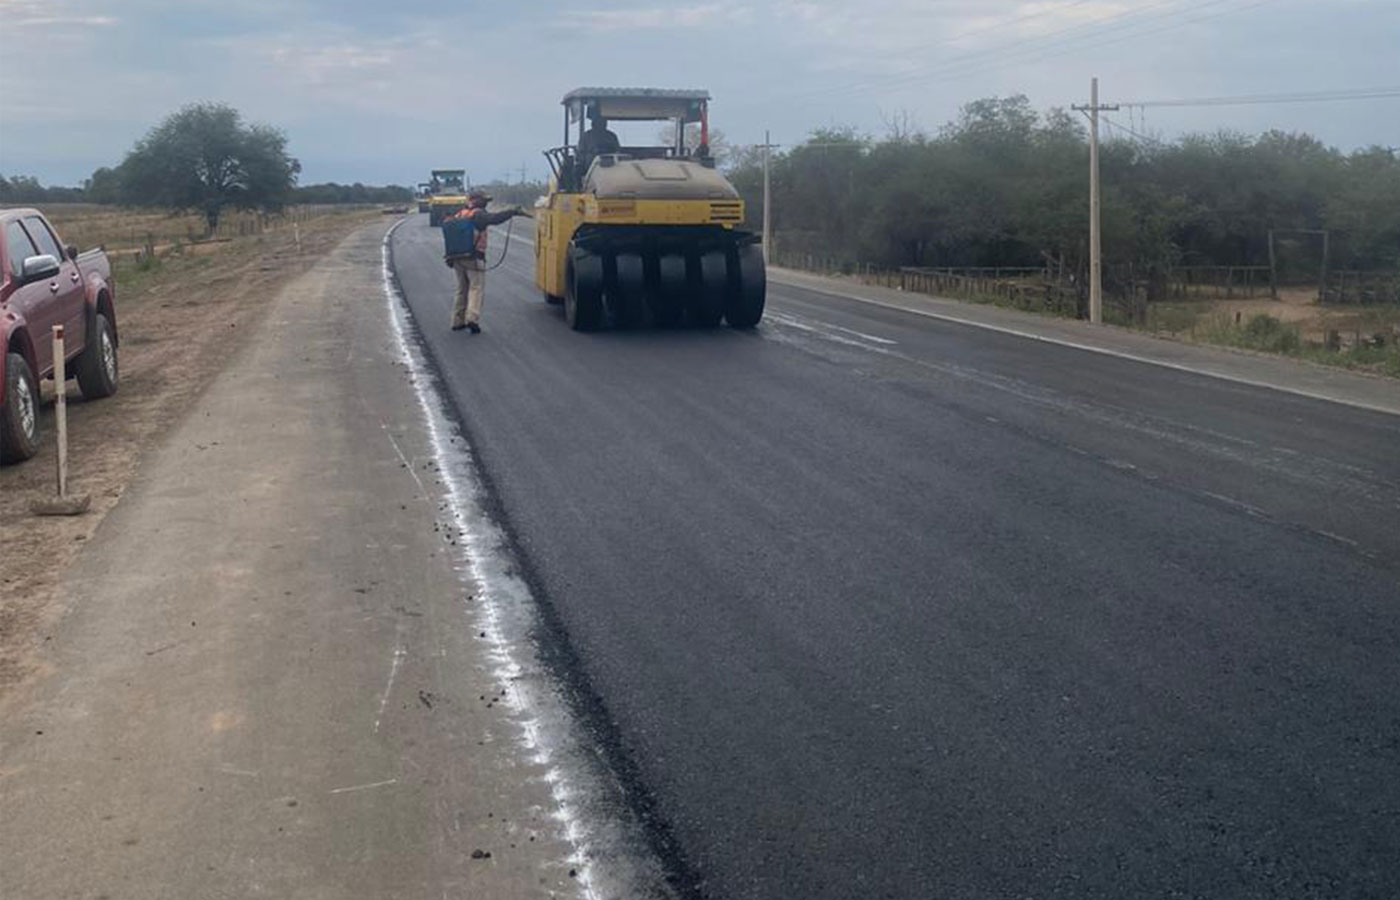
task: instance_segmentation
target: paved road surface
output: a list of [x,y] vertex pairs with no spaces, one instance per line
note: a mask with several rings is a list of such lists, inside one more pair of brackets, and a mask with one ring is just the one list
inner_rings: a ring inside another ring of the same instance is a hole
[[730,331],[572,334],[531,287],[532,247],[518,242],[489,282],[483,336],[449,333],[450,273],[440,262],[439,236],[416,216],[396,232],[395,267],[541,601],[553,611],[576,671],[605,708],[603,736],[675,845],[669,862],[696,895],[730,898],[1395,896],[1400,874],[1400,419],[909,315],[790,288],[773,288],[768,319],[755,334]]

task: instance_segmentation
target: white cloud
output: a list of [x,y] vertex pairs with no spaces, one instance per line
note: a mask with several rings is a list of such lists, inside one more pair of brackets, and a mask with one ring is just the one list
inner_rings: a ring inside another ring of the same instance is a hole
[[620,9],[573,11],[564,14],[564,25],[568,28],[579,28],[594,33],[613,33],[629,31],[648,31],[709,26],[722,24],[727,25],[740,24],[749,20],[749,10],[743,4],[727,3],[711,3],[695,6],[669,7],[643,7]]
[[81,8],[83,4],[67,0],[0,0],[0,18],[7,28],[58,28],[67,26],[78,27],[111,27],[119,22],[114,16],[85,13]]
[[318,40],[298,45],[285,44],[263,48],[261,52],[272,62],[304,85],[343,85],[347,79],[357,79],[376,71],[382,73],[394,67],[401,49],[395,46],[346,43],[327,45]]
[[[538,159],[538,148],[558,140],[560,94],[581,83],[700,86],[715,94],[714,121],[738,142],[755,140],[770,128],[776,141],[792,141],[817,124],[848,124],[878,132],[883,118],[906,110],[931,127],[954,116],[960,103],[992,94],[1028,93],[1038,108],[1082,101],[1090,74],[1101,76],[1107,97],[1209,96],[1318,85],[1328,87],[1395,83],[1393,35],[1400,24],[1398,0],[1279,0],[1255,10],[1257,0],[754,0],[550,0],[485,7],[485,0],[417,2],[398,0],[120,0],[0,0],[0,27],[41,19],[49,22],[17,30],[0,57],[0,137],[12,130],[11,122],[42,122],[24,142],[0,140],[0,168],[69,183],[112,161],[161,116],[189,101],[217,98],[239,108],[249,120],[284,126],[311,179],[408,180],[421,167],[457,161],[488,176]],[[1155,112],[1152,124],[1166,129],[1298,127],[1345,145],[1400,142],[1389,107],[1333,105]],[[82,104],[44,104],[53,71],[84,87]]]

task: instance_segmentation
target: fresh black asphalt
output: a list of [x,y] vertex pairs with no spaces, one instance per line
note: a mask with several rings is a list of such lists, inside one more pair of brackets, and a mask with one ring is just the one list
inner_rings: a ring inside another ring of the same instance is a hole
[[666,839],[683,893],[716,898],[1389,897],[1400,895],[1400,419],[772,285],[768,319],[756,330],[572,333],[532,286],[533,246],[519,242],[488,280],[482,336],[448,331],[452,276],[440,260],[440,238],[421,215],[403,223],[392,241],[396,275],[542,603],[547,603],[578,678],[597,699],[613,749]]

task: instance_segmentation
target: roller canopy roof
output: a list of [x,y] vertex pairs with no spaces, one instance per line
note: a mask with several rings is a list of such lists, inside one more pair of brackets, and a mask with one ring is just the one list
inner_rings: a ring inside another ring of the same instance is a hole
[[562,102],[568,109],[570,121],[581,119],[589,106],[596,106],[605,118],[620,120],[650,120],[679,118],[687,122],[700,121],[700,107],[710,99],[709,92],[701,90],[682,90],[647,88],[578,88],[565,95]]

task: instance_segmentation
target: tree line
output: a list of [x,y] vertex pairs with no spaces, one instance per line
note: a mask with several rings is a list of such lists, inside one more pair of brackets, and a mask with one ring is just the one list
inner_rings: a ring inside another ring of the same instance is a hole
[[[774,232],[779,253],[811,254],[846,263],[939,267],[1064,265],[1068,272],[1087,272],[1088,216],[1088,146],[1086,125],[1063,109],[1038,114],[1024,96],[978,100],[963,107],[957,119],[931,135],[895,122],[888,135],[877,140],[848,128],[822,129],[771,160]],[[1268,265],[1270,229],[1288,251],[1279,265],[1315,273],[1320,241],[1302,232],[1328,230],[1332,267],[1400,271],[1400,159],[1392,149],[1376,147],[1344,153],[1308,135],[1273,131],[1255,137],[1226,132],[1187,136],[1172,142],[1111,136],[1101,144],[1103,246],[1107,268],[1131,266],[1151,285],[1174,265]],[[760,150],[748,148],[735,152],[730,175],[746,200],[752,222],[762,221],[762,172]]]
[[286,133],[269,125],[245,123],[237,109],[218,103],[195,103],[180,109],[149,131],[116,167],[100,167],[79,187],[44,186],[32,176],[0,177],[0,204],[78,202],[159,208],[202,214],[211,233],[226,208],[279,212],[288,203],[408,203],[414,195],[410,188],[395,185],[381,186],[327,184],[297,185],[300,162],[288,154]]

